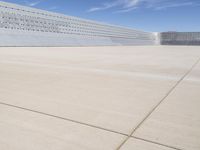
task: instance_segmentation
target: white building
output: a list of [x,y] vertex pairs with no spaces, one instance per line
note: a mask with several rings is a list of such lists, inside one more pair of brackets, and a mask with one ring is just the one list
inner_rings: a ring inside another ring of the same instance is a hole
[[22,6],[4,2],[0,2],[0,46],[81,46],[114,45],[152,45],[156,43],[156,35],[153,33],[135,30],[118,26],[100,23],[92,21],[69,16],[27,7]]

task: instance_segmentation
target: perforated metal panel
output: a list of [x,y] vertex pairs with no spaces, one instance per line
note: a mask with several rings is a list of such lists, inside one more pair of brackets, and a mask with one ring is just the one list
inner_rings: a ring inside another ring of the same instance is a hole
[[200,45],[200,32],[162,32],[164,33],[160,33],[161,44],[164,45]]
[[70,46],[79,46],[102,45],[145,45],[155,44],[156,37],[154,33],[144,32],[112,25],[104,24],[74,17],[71,17],[55,13],[45,11],[22,6],[12,4],[3,2],[0,2],[0,46]]

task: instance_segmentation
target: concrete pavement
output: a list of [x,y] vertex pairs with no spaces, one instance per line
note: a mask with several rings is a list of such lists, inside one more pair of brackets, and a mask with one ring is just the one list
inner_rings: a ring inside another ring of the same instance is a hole
[[118,149],[127,150],[131,149],[140,150],[161,150],[185,149],[196,150],[200,149],[200,100],[200,61],[200,47],[158,46],[131,46],[129,47],[95,47],[41,48],[37,47],[33,48],[0,48],[0,132],[0,149],[56,149],[60,150],[65,149],[109,149],[113,150]]

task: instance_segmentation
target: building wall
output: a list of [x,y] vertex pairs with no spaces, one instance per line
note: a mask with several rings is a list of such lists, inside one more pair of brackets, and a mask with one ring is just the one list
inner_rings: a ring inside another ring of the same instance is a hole
[[200,45],[200,32],[162,32],[164,33],[160,33],[160,39],[161,45]]
[[78,18],[74,17],[66,16],[61,14],[49,12],[45,11],[22,6],[3,2],[0,2],[0,46],[79,46],[114,45],[154,45],[156,42],[156,36],[154,33],[139,31],[131,29],[96,22]]

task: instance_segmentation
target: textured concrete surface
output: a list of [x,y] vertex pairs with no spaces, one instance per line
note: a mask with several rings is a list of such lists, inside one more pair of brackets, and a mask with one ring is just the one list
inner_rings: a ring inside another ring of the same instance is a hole
[[123,144],[123,148],[122,146],[121,150],[173,150],[173,148],[170,148],[156,144],[152,143],[144,142],[144,141],[132,138],[130,138],[124,146]]
[[56,149],[133,149],[139,150],[150,148],[153,150],[166,149],[199,149],[200,126],[199,123],[200,118],[199,103],[199,79],[200,71],[199,67],[200,51],[199,47],[134,46],[128,47],[98,47],[38,48],[0,48],[0,130],[3,134],[0,135],[0,149],[26,149],[30,145],[29,149],[49,149],[49,147]]
[[182,149],[195,150],[200,150],[200,62],[183,81],[174,90],[171,95],[170,94],[159,108],[153,112],[152,116],[149,117],[135,133],[135,136],[141,137],[149,140],[154,141]]
[[8,106],[0,106],[0,149],[3,150],[28,150],[26,149],[35,150],[84,150],[93,149],[97,150],[108,149],[115,149],[118,143],[122,142],[125,137],[121,135],[114,133],[97,129],[90,127],[81,125],[73,122],[67,121],[53,117],[42,115],[32,112],[28,111],[24,111],[16,108],[12,108]]

